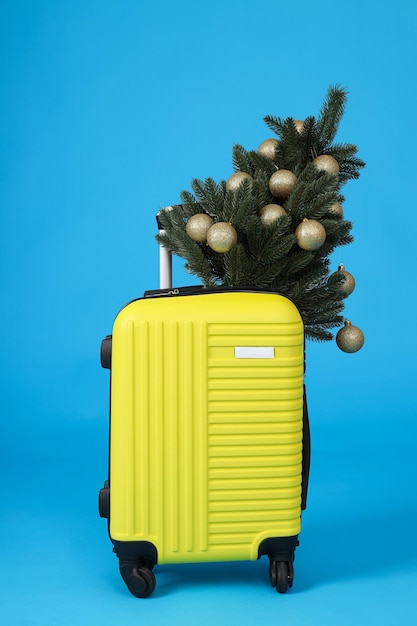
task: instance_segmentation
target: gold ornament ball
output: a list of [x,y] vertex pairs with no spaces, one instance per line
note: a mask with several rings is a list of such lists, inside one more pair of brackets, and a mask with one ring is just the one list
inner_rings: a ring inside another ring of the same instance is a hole
[[329,208],[329,212],[342,218],[343,218],[343,209],[342,205],[338,202],[336,200]]
[[253,177],[249,174],[245,172],[236,172],[230,176],[226,183],[226,190],[231,191],[237,191],[240,186],[244,180],[248,180],[253,183]]
[[297,181],[297,177],[292,171],[285,169],[279,169],[270,177],[269,182],[269,187],[271,194],[275,197],[284,199],[289,196],[295,185]]
[[338,268],[338,271],[334,273],[334,276],[343,276],[343,281],[339,283],[339,290],[341,294],[345,297],[349,296],[354,290],[355,286],[355,280],[352,274],[351,274],[345,270],[344,265],[340,264]]
[[202,243],[206,241],[207,237],[207,233],[210,228],[214,223],[214,221],[208,214],[202,213],[200,214],[196,214],[190,217],[186,225],[186,232],[189,237],[195,242]]
[[298,120],[298,119],[293,121],[295,127],[298,133],[301,134],[303,130],[304,126],[304,121],[302,120]]
[[258,153],[262,155],[271,160],[274,160],[276,155],[276,149],[279,143],[278,140],[272,138],[264,140],[259,146],[258,149]]
[[237,233],[232,224],[225,222],[219,222],[212,225],[207,234],[207,243],[212,250],[219,253],[225,253],[231,250],[237,242]]
[[340,169],[339,164],[335,158],[330,155],[320,155],[313,160],[313,163],[318,170],[331,174],[335,174],[339,173]]
[[362,331],[357,327],[351,324],[350,320],[346,320],[344,327],[339,330],[336,336],[336,343],[340,350],[347,353],[354,353],[360,350],[364,344],[364,335]]
[[295,235],[298,246],[304,250],[309,251],[314,251],[320,248],[323,244],[326,238],[326,232],[321,223],[316,220],[304,218],[304,220],[296,227]]
[[261,208],[260,213],[260,218],[263,225],[266,226],[271,225],[282,217],[287,215],[285,209],[281,206],[277,204],[268,204]]

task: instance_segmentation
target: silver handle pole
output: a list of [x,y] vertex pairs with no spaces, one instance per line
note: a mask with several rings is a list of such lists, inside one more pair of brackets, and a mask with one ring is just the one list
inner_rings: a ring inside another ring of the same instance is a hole
[[[159,260],[160,282],[160,289],[170,289],[172,286],[172,256],[169,250],[163,246],[160,246],[159,251]],[[162,234],[165,232],[161,229],[160,233]]]

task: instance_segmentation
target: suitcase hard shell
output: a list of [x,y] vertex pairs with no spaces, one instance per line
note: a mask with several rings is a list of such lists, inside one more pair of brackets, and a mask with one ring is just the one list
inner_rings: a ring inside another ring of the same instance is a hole
[[109,481],[101,492],[101,514],[109,519],[109,533],[120,561],[121,573],[131,592],[140,597],[149,596],[155,585],[153,564],[242,560],[254,560],[265,554],[269,555],[271,584],[283,593],[292,583],[292,568],[308,474],[305,408],[303,413],[304,343],[303,324],[298,310],[288,299],[275,293],[221,290],[196,294],[138,299],[122,309],[115,321],[111,341],[111,357],[104,358],[104,366],[111,366],[110,463]]

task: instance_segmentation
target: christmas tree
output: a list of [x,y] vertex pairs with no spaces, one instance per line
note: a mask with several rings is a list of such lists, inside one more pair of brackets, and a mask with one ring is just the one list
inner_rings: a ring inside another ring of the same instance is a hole
[[[336,248],[353,242],[351,222],[345,219],[342,206],[345,199],[340,190],[348,180],[358,178],[360,169],[366,164],[357,157],[356,145],[334,142],[344,112],[347,96],[343,88],[332,86],[328,91],[318,116],[310,116],[303,120],[266,116],[263,120],[276,137],[265,139],[256,150],[246,150],[242,145],[235,145],[232,152],[234,172],[226,181],[215,182],[212,178],[191,180],[192,193],[184,190],[180,195],[181,203],[161,210],[159,218],[163,230],[157,236],[158,242],[173,253],[185,259],[187,271],[200,278],[204,286],[251,287],[277,292],[290,298],[298,308],[304,321],[306,337],[316,340],[332,340],[331,328],[343,325],[344,300],[353,291],[354,279],[341,265],[337,272],[330,273],[330,256]],[[347,346],[338,333],[338,345],[343,350],[353,352],[362,346],[363,336],[360,330],[346,322],[343,330],[348,340]]]

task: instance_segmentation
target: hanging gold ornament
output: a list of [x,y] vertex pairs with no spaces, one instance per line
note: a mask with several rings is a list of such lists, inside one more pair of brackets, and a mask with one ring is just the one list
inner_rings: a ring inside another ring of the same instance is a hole
[[355,280],[352,274],[346,271],[343,264],[339,264],[338,271],[333,274],[333,276],[342,276],[343,280],[339,284],[339,288],[338,286],[339,291],[343,297],[349,296],[353,291],[355,287]]
[[260,213],[260,218],[263,225],[266,226],[271,225],[282,217],[287,215],[285,209],[281,206],[277,204],[268,204],[261,208]]
[[285,169],[280,169],[273,173],[269,180],[269,187],[271,194],[275,197],[283,199],[289,196],[295,185],[297,181],[297,177],[292,171]]
[[336,200],[329,208],[329,212],[342,218],[343,218],[343,209],[342,205],[338,202]]
[[318,170],[331,174],[335,174],[339,173],[340,169],[339,164],[335,158],[330,155],[318,155],[313,161],[313,163]]
[[237,233],[232,224],[227,222],[219,222],[212,225],[208,231],[207,236],[207,243],[212,250],[219,253],[225,253],[231,250],[237,242]]
[[347,353],[352,353],[356,352],[360,350],[364,344],[364,335],[362,331],[357,327],[352,325],[350,321],[346,319],[344,327],[339,330],[336,336],[336,342],[339,349]]
[[304,250],[310,251],[314,251],[320,248],[323,244],[326,238],[326,232],[321,223],[316,220],[304,218],[304,219],[297,227],[295,231],[295,235],[298,246]]
[[298,120],[293,120],[294,125],[298,133],[301,134],[303,130],[304,126],[304,121],[302,120],[300,120],[296,119]]
[[249,174],[245,172],[236,172],[230,176],[226,183],[226,190],[231,191],[237,191],[241,184],[244,180],[248,180],[253,183],[253,177]]
[[271,160],[274,160],[276,156],[276,149],[279,143],[277,139],[270,138],[265,140],[259,145],[258,149],[258,153],[262,155]]
[[206,241],[207,237],[207,233],[210,227],[214,224],[214,221],[208,214],[203,213],[199,214],[196,214],[190,217],[187,222],[186,227],[186,232],[189,237],[195,242],[202,243]]

